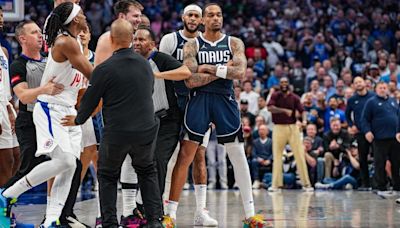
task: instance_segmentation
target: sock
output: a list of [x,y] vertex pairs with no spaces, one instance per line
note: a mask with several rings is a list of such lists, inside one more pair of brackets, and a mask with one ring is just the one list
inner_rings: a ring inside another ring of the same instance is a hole
[[201,211],[206,208],[206,199],[207,189],[207,185],[194,185],[196,201],[197,211]]
[[254,202],[252,193],[252,189],[250,173],[249,167],[245,156],[244,145],[243,143],[239,143],[236,138],[236,141],[232,143],[225,143],[226,147],[227,153],[232,164],[233,165],[235,180],[239,188],[241,195],[246,218],[249,218],[255,215]]
[[51,197],[48,195],[47,194],[47,199],[46,212],[46,216],[48,214],[50,206]]
[[96,192],[97,202],[97,208],[98,210],[97,217],[101,217],[101,209],[100,204],[99,191]]
[[10,187],[4,191],[2,195],[7,198],[17,198],[23,193],[32,188],[32,187],[29,183],[26,176],[19,180],[14,184]]
[[167,207],[166,214],[170,216],[172,219],[176,219],[176,214],[179,202],[173,201],[169,201]]
[[136,202],[137,188],[136,190],[137,185],[135,184],[130,184],[122,183],[122,190],[123,210],[123,216],[126,217],[133,214],[133,211],[136,207]]
[[143,202],[140,189],[139,189],[137,193],[136,199],[136,203],[139,204],[143,205]]

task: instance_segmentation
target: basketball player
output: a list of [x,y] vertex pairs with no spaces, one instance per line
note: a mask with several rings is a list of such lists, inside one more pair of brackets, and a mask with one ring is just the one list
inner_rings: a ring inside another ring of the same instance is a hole
[[[192,4],[185,7],[183,12],[182,19],[184,25],[184,29],[163,36],[160,43],[160,51],[171,55],[179,61],[183,62],[183,45],[189,40],[195,38],[199,35],[198,29],[202,19],[202,11],[200,7],[194,4]],[[205,208],[206,208],[207,172],[205,158],[205,152],[209,138],[205,137],[204,141],[197,149],[193,163],[193,176],[196,201],[197,207],[193,224],[201,226],[206,225],[218,226],[218,222],[209,215]],[[177,95],[179,107],[183,116],[189,94],[189,90],[186,86],[183,80],[174,82],[175,91]],[[165,192],[166,199],[168,199],[169,193],[169,188],[171,181],[172,170],[175,164],[178,153],[179,150],[176,150],[173,156],[170,160],[166,183]]]
[[[20,159],[19,145],[16,137],[15,130],[15,120],[16,114],[13,106],[10,102],[12,99],[10,85],[9,69],[8,58],[8,52],[5,48],[0,46],[0,114],[0,124],[1,128],[0,141],[0,187],[2,187],[10,178],[14,176],[19,167]],[[0,6],[0,29],[2,32],[3,28],[4,19],[3,16],[3,10]]]
[[[122,186],[123,212],[121,218],[121,225],[125,226],[141,224],[144,221],[141,221],[143,217],[137,207],[136,202],[136,198],[138,187],[138,180],[137,175],[132,166],[132,160],[128,154],[121,168],[121,174],[120,181]],[[143,7],[140,3],[134,0],[120,0],[114,4],[114,11],[118,19],[124,19],[131,23],[131,24],[135,32],[141,22],[141,18]],[[110,32],[105,32],[99,39],[97,45],[94,65],[97,66],[109,58],[113,53],[112,46],[111,48]],[[101,225],[101,217],[96,217],[96,227]]]
[[46,40],[51,49],[41,84],[45,84],[51,80],[64,86],[64,90],[59,95],[39,95],[33,111],[33,119],[35,124],[37,135],[37,147],[36,157],[44,154],[52,158],[51,159],[38,165],[29,173],[10,187],[3,191],[0,197],[0,207],[7,210],[6,217],[10,216],[10,207],[22,193],[43,182],[55,176],[49,208],[46,212],[46,218],[41,227],[60,227],[59,218],[63,209],[64,204],[70,191],[72,180],[76,167],[76,159],[80,157],[81,130],[80,127],[65,127],[60,124],[60,120],[66,115],[71,114],[75,115],[76,111],[74,107],[77,99],[78,91],[83,81],[82,76],[78,71],[82,72],[88,79],[94,67],[87,60],[83,55],[76,38],[80,31],[86,28],[86,18],[78,5],[67,2],[56,7],[49,18],[46,28]]
[[192,89],[190,93],[190,98],[187,105],[184,120],[185,127],[189,138],[184,140],[172,176],[172,184],[167,211],[167,216],[163,223],[173,227],[180,195],[187,173],[188,166],[192,161],[197,149],[209,127],[210,123],[215,123],[218,142],[225,145],[229,157],[234,168],[236,182],[240,188],[245,215],[244,227],[262,227],[266,225],[262,215],[256,215],[255,213],[251,182],[249,169],[245,155],[239,109],[234,97],[233,84],[233,79],[242,79],[245,74],[247,63],[244,51],[244,44],[240,39],[226,35],[221,32],[223,19],[221,7],[214,3],[206,5],[203,11],[203,23],[205,27],[205,32],[193,40],[188,41],[183,48],[184,63],[193,73],[191,77],[185,81],[187,86]]

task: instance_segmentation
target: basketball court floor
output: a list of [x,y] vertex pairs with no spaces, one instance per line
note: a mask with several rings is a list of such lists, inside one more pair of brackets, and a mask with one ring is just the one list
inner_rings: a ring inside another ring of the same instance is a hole
[[[253,190],[257,210],[261,210],[267,220],[272,222],[275,227],[372,227],[376,228],[385,227],[400,227],[400,206],[395,204],[395,198],[383,198],[371,192],[343,191],[317,191],[313,193],[308,193],[297,190],[287,190],[280,193],[269,193],[264,190]],[[219,227],[242,227],[243,211],[239,191],[231,191],[209,191],[207,196],[208,206],[211,215],[219,221]],[[193,218],[195,207],[194,191],[184,191],[179,206],[177,224],[179,228],[188,227],[192,227]],[[43,218],[45,210],[45,204],[40,204],[30,205],[18,205],[14,210],[20,221],[26,223],[31,223],[38,225]],[[97,200],[93,199],[81,200],[75,206],[75,212],[82,222],[94,227],[95,219],[97,212]],[[121,196],[119,192],[118,205],[118,209],[121,213]],[[25,202],[29,202],[29,198],[25,198]]]

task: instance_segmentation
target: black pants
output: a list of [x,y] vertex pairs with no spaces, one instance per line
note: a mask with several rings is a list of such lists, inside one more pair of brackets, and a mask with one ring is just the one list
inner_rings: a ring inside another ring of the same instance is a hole
[[368,142],[365,138],[365,135],[359,132],[356,136],[357,141],[358,145],[359,160],[360,164],[360,169],[361,183],[363,187],[370,187],[370,181],[368,165],[368,155],[370,151],[372,144]]
[[61,224],[68,224],[68,221],[65,219],[70,216],[76,218],[76,217],[73,212],[73,209],[75,205],[78,191],[81,183],[81,179],[82,165],[81,161],[78,159],[76,159],[76,164],[77,164],[75,172],[72,181],[72,183],[69,194],[66,201],[61,214],[60,216],[60,220]]
[[159,186],[156,164],[154,156],[156,132],[152,141],[145,145],[132,143],[126,144],[111,144],[103,141],[100,146],[98,165],[98,170],[99,192],[101,211],[102,221],[103,227],[112,228],[118,227],[118,224],[116,211],[117,189],[117,184],[120,174],[122,164],[127,154],[129,154],[132,158],[132,164],[136,171],[138,176],[139,184],[142,194],[143,202],[146,209],[146,216],[149,221],[162,219],[162,201]]
[[393,185],[393,190],[398,191],[400,190],[400,176],[399,172],[400,164],[400,155],[399,151],[400,149],[400,145],[396,139],[391,139],[377,140],[375,139],[373,143],[374,157],[375,172],[374,179],[377,186],[377,189],[383,191],[388,189],[386,188],[387,182],[385,167],[387,159],[391,162],[392,181]]
[[44,161],[50,159],[45,156],[35,157],[36,149],[37,151],[36,131],[31,112],[20,111],[16,119],[16,135],[19,143],[20,151],[20,159],[21,163],[18,172],[2,187],[7,188],[11,186],[20,179],[26,175],[37,165]]
[[161,197],[163,193],[165,188],[165,181],[167,170],[168,163],[176,147],[179,140],[180,129],[181,127],[181,123],[179,119],[172,119],[168,117],[160,120],[160,126],[157,138],[156,145],[155,156],[157,164],[158,178]]

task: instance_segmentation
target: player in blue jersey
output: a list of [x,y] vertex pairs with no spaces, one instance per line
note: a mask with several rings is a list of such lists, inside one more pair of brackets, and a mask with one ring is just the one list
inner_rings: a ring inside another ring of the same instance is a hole
[[216,4],[212,3],[206,5],[203,11],[203,23],[206,31],[198,37],[186,43],[183,50],[183,62],[192,72],[192,76],[184,82],[191,89],[190,96],[185,112],[184,123],[188,135],[182,143],[176,164],[173,171],[170,195],[164,222],[165,227],[174,227],[179,197],[187,175],[188,168],[211,123],[215,123],[218,142],[225,145],[229,157],[233,165],[236,179],[242,198],[245,214],[244,227],[265,227],[266,223],[261,215],[256,215],[254,205],[249,167],[245,156],[239,110],[233,93],[233,79],[242,79],[245,74],[247,62],[244,52],[245,48],[243,43],[240,39],[226,35],[221,32],[223,19],[221,7]]

